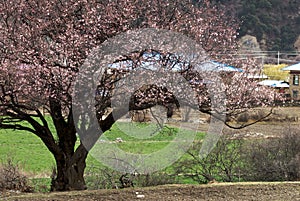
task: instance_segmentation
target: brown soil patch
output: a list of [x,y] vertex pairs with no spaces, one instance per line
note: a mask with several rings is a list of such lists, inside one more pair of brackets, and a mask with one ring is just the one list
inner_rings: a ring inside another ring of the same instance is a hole
[[42,194],[38,193],[34,194],[25,194],[3,198],[4,200],[15,201],[19,200],[20,201],[59,201],[68,200],[73,201],[108,200],[151,200],[159,200],[172,201],[176,200],[180,201],[187,200],[185,201],[196,200],[235,200],[242,201],[255,200],[265,201],[274,200],[280,200],[291,201],[300,200],[300,182],[277,182],[267,183],[255,182],[253,183],[219,183],[204,185],[171,185],[143,188],[136,188],[113,190],[82,191],[65,192],[57,193],[50,193]]
[[[268,119],[270,120],[266,121],[259,122],[250,126],[248,126],[242,129],[231,129],[224,125],[223,133],[229,135],[237,135],[241,134],[241,136],[246,135],[244,134],[249,134],[255,138],[259,137],[268,138],[279,137],[283,135],[289,129],[300,129],[300,107],[283,107],[279,108],[273,108],[273,113]],[[197,130],[201,132],[207,132],[210,125],[207,123],[199,123]],[[180,125],[185,129],[189,129],[194,130],[196,124],[184,123]],[[260,109],[267,114],[270,110],[270,108]],[[202,119],[208,118],[208,116],[203,114]],[[294,121],[289,120],[294,119],[294,118],[298,120]],[[170,125],[176,126],[176,124],[172,124]],[[280,121],[277,120],[280,119]],[[244,123],[239,123],[242,124]]]

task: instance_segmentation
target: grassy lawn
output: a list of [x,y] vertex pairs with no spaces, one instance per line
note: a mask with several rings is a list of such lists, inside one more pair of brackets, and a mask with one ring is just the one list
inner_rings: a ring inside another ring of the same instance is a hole
[[[53,156],[39,138],[33,134],[28,132],[15,130],[10,130],[0,129],[0,162],[5,163],[9,158],[19,165],[22,170],[30,175],[50,175],[54,166],[55,168],[55,161]],[[123,130],[126,123],[119,123],[122,125],[114,125],[111,130],[107,132],[101,137],[113,142],[118,138],[120,138],[124,141],[121,143],[116,143],[119,148],[127,152],[136,153],[150,153],[161,149],[166,146],[175,138],[178,131],[178,128],[165,127],[159,132],[152,135],[151,133],[143,139],[136,138],[136,136],[131,136],[121,131],[120,128]],[[102,165],[89,154],[87,161],[87,166],[96,167]],[[137,128],[155,129],[154,127],[148,124],[136,124]],[[194,132],[187,130],[181,131],[186,135],[192,135]],[[204,134],[198,132],[195,139],[199,139],[203,138]],[[143,133],[146,130],[142,130]]]
[[[12,159],[13,163],[17,164],[21,171],[25,173],[30,179],[32,186],[34,186],[36,191],[41,192],[48,192],[51,180],[50,176],[55,165],[55,161],[53,156],[39,138],[33,134],[25,131],[0,129],[0,164],[6,164],[8,159]],[[112,129],[103,134],[99,140],[99,141],[103,140],[106,145],[112,143],[120,149],[128,153],[147,154],[158,151],[169,145],[173,141],[178,140],[177,137],[179,130],[178,128],[170,127],[165,127],[158,132],[151,132],[153,131],[157,131],[157,127],[150,124],[137,124],[130,128],[126,128],[128,123],[121,123],[123,122],[113,125]],[[91,181],[93,186],[97,179],[103,168],[106,168],[89,153],[87,160],[86,174],[87,184]],[[196,133],[193,131],[180,129],[182,135],[190,137],[195,137],[196,140],[200,140],[204,137],[203,133]],[[185,183],[194,183],[194,182],[186,178],[178,178]],[[161,171],[165,172],[174,172],[171,166]],[[116,142],[117,139],[122,139],[121,143]],[[47,122],[51,122],[49,118]],[[78,139],[77,145],[79,145],[79,141]],[[54,131],[53,125],[51,125],[53,130]],[[139,136],[140,133],[143,137]]]
[[47,149],[39,138],[32,134],[27,132],[14,130],[8,130],[0,129],[0,159],[4,164],[8,158],[12,159],[16,163],[26,172],[33,173],[44,173],[51,172],[52,168],[56,164],[52,155]]
[[124,128],[126,123],[119,123],[114,125],[111,130],[106,132],[100,139],[107,143],[112,142],[116,142],[117,139],[121,139],[123,143],[115,143],[116,146],[126,152],[142,154],[146,154],[161,150],[163,148],[169,145],[170,143],[182,140],[186,140],[194,139],[196,140],[203,139],[204,135],[203,133],[197,133],[193,131],[180,129],[172,127],[167,126],[163,128],[158,132],[154,132],[159,130],[157,128],[154,124],[145,124],[143,123],[138,126],[138,123],[129,129]]

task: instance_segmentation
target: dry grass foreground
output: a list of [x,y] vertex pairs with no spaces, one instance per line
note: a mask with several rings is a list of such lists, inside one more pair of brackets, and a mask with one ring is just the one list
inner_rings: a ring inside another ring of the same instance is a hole
[[267,201],[271,200],[276,201],[276,200],[293,201],[300,200],[300,182],[248,182],[246,183],[216,183],[204,185],[168,185],[144,188],[135,188],[108,190],[78,191],[54,193],[41,193],[21,194],[8,197],[0,197],[0,200],[17,201],[61,201],[65,200],[80,201],[88,201],[93,200],[97,201],[106,200],[104,201],[114,200],[118,201],[123,200],[160,200],[171,201],[176,200],[180,201],[187,200],[185,201],[196,200],[194,201],[203,200],[207,201],[212,200],[226,200],[230,201],[235,200],[242,201],[252,200]]

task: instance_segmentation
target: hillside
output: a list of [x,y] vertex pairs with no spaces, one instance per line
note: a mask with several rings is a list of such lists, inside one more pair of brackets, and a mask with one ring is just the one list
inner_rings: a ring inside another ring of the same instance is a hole
[[269,51],[294,51],[295,49],[294,45],[300,35],[300,4],[299,0],[213,0],[211,1],[219,5],[224,5],[223,8],[227,10],[228,14],[234,14],[241,22],[240,30],[239,32],[241,37],[245,35],[251,35],[256,37],[262,50]]

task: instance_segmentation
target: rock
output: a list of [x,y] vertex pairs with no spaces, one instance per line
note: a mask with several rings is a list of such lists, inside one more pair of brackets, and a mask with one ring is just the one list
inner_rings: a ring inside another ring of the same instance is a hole
[[141,194],[138,192],[136,192],[136,197],[139,198],[144,198],[146,196],[142,194]]
[[121,139],[123,138],[117,137],[119,138],[116,138],[115,142],[120,143],[125,142]]
[[261,51],[260,45],[259,44],[255,36],[247,35],[246,35],[242,37],[241,38],[239,41],[240,51],[242,52],[257,51]]
[[144,198],[145,196],[146,195],[139,194],[138,193],[137,198]]
[[299,52],[300,50],[300,35],[299,35],[295,43],[294,44],[295,50],[296,48]]

